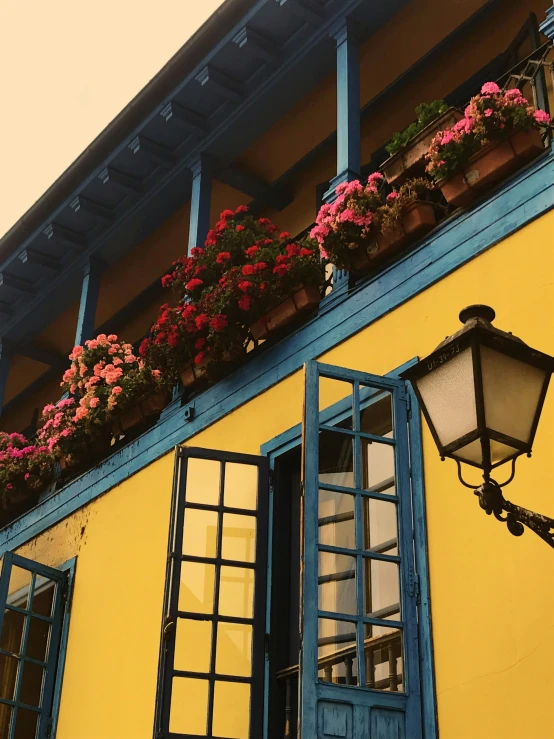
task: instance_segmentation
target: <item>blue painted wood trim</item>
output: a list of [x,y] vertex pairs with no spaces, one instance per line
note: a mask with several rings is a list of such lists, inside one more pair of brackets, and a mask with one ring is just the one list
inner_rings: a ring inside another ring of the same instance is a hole
[[540,24],[539,28],[540,32],[550,39],[554,41],[554,5],[547,9],[545,20]]
[[100,286],[100,279],[104,264],[100,259],[90,257],[83,268],[83,278],[75,341],[75,345],[81,345],[87,340],[93,338],[94,334],[96,312]]
[[74,557],[61,565],[58,569],[66,574],[67,579],[66,586],[66,593],[65,608],[60,641],[52,707],[52,723],[50,735],[51,739],[55,739],[57,728],[60,706],[67,649],[71,611],[73,593],[77,558]]
[[116,485],[242,405],[300,369],[306,360],[319,356],[393,310],[503,239],[554,207],[554,156],[549,151],[542,159],[504,185],[499,191],[470,210],[447,221],[416,249],[350,294],[346,300],[324,315],[313,320],[275,346],[254,357],[235,373],[195,398],[195,418],[186,424],[179,400],[175,401],[155,427],[59,492],[41,501],[37,507],[0,532],[0,554],[27,541]]
[[0,343],[0,414],[1,416],[4,405],[4,400],[11,360],[11,351],[6,341]]
[[188,249],[189,255],[192,247],[203,247],[210,225],[210,215],[212,180],[212,163],[210,158],[206,153],[201,153],[198,159],[191,167],[193,177],[192,184],[192,196],[190,208],[190,220]]

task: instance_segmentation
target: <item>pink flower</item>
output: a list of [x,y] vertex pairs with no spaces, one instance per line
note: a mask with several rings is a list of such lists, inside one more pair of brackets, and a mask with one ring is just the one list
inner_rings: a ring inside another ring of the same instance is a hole
[[545,111],[538,109],[533,113],[533,117],[535,121],[541,125],[548,125],[550,122],[550,117]]
[[92,397],[89,403],[89,405],[92,409],[93,408],[97,407],[100,401],[101,400],[97,397]]
[[492,82],[487,82],[482,86],[481,91],[481,95],[488,95],[500,93],[501,91],[499,87],[496,83]]
[[493,112],[494,112],[493,109],[489,108],[484,111],[484,113],[485,117],[489,117],[492,116]]
[[89,340],[85,342],[86,346],[90,349],[94,349],[98,348],[99,344],[100,343],[96,340]]
[[379,172],[375,172],[371,174],[370,174],[368,178],[368,183],[371,184],[375,184],[381,182],[383,179],[383,175]]
[[160,370],[156,369],[155,369],[153,370],[152,371],[152,375],[155,379],[159,379],[161,377],[161,373]]
[[124,362],[129,364],[137,361],[137,357],[136,357],[132,354],[127,354],[125,357]]
[[55,410],[56,406],[52,404],[47,404],[43,409],[42,414],[45,415]]
[[112,394],[117,395],[118,395],[122,392],[122,388],[119,386],[114,386],[112,389]]
[[83,351],[83,347],[79,345],[77,347],[76,345],[69,356],[69,359],[72,360],[76,359],[81,355]]
[[116,342],[118,338],[117,335],[113,334],[109,334],[107,338],[110,342]]
[[123,364],[123,360],[118,357],[115,357],[112,361],[114,366],[119,366],[117,365]]
[[388,203],[393,203],[399,196],[398,192],[393,191],[387,195],[386,199]]
[[449,143],[455,138],[453,132],[449,130],[443,132],[440,140],[440,144],[444,146],[445,145]]

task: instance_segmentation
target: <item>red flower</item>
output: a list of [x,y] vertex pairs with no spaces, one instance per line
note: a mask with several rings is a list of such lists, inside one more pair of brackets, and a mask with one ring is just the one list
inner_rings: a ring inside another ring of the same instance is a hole
[[245,227],[242,225],[237,225],[235,228],[235,229],[237,232],[241,232],[245,230]]
[[258,219],[258,223],[263,226],[267,226],[272,224],[271,223],[270,219],[261,217],[263,218],[261,218]]
[[281,264],[287,264],[289,260],[289,256],[281,254],[277,256],[276,260],[276,264],[280,265]]
[[298,255],[298,254],[300,250],[297,244],[293,243],[289,244],[287,244],[285,248],[288,255],[290,257]]
[[216,256],[216,261],[218,264],[222,264],[227,261],[231,259],[231,256],[229,252],[221,252]]
[[204,328],[208,323],[209,322],[209,318],[207,314],[203,313],[200,313],[195,319],[195,323],[198,330],[200,330]]
[[289,266],[285,264],[280,264],[273,269],[273,273],[280,277],[283,277],[289,270]]
[[261,261],[261,262],[256,263],[254,266],[257,271],[262,271],[267,268],[267,263]]
[[250,308],[251,303],[251,299],[249,295],[244,295],[239,299],[238,304],[240,309],[244,311],[248,311]]
[[176,330],[173,327],[173,331],[169,334],[168,335],[168,343],[171,348],[175,349],[177,346],[178,342],[178,338]]
[[282,240],[286,240],[290,238],[290,233],[285,231],[281,233],[279,238]]
[[218,234],[227,229],[228,229],[229,226],[226,220],[219,220],[215,225],[215,230]]
[[214,331],[219,332],[223,331],[227,327],[228,323],[226,316],[222,314],[218,314],[212,318],[210,322],[210,326]]
[[259,247],[254,245],[245,250],[245,254],[248,256],[254,256],[258,250],[260,248]]
[[198,287],[199,287],[204,284],[202,279],[192,279],[185,286],[187,290],[192,291]]
[[202,254],[203,254],[204,250],[200,247],[193,247],[190,252],[192,256],[198,256]]
[[146,338],[141,342],[139,349],[139,353],[141,357],[145,357],[147,355],[150,345],[150,339]]
[[254,274],[256,270],[255,266],[250,264],[249,264],[242,266],[242,274],[245,276],[249,276]]
[[217,244],[217,236],[216,232],[212,229],[213,230],[209,230],[205,241],[205,246],[213,246]]
[[194,275],[197,276],[207,269],[207,265],[198,265],[194,270]]
[[266,239],[262,241],[262,244],[266,246],[269,246],[273,244],[273,240],[271,239]]
[[302,256],[309,256],[313,255],[313,251],[304,247],[300,249],[299,255]]
[[206,342],[206,339],[202,337],[201,337],[197,339],[194,345],[195,349],[197,349],[199,350],[203,348]]
[[238,283],[238,289],[245,293],[252,287],[252,283],[248,281],[245,280]]
[[221,212],[220,217],[223,220],[227,220],[231,218],[235,215],[233,211],[229,209],[226,209]]
[[201,365],[204,359],[205,354],[203,353],[205,352],[200,352],[195,356],[194,361],[196,365]]
[[267,288],[267,284],[265,282],[261,282],[259,286],[260,293],[264,293]]
[[219,280],[219,284],[222,285],[226,285],[228,280],[227,277],[228,276],[223,275]]
[[196,312],[196,307],[191,304],[185,304],[181,310],[181,314],[184,319],[189,319],[193,317],[195,312]]
[[173,282],[173,277],[171,274],[167,274],[162,277],[161,281],[162,287],[166,288],[167,287]]
[[265,227],[268,233],[273,233],[277,231],[278,229],[278,227],[274,224],[271,223]]

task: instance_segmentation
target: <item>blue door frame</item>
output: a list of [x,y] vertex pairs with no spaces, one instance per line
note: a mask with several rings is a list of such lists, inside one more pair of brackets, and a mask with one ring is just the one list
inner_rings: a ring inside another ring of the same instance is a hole
[[[409,515],[412,519],[412,527],[414,559],[406,569],[407,578],[402,585],[417,609],[416,619],[411,619],[410,632],[410,641],[416,645],[417,654],[411,657],[417,661],[417,685],[411,685],[409,689],[419,704],[415,709],[417,732],[413,734],[412,719],[407,727],[409,737],[421,736],[425,739],[435,739],[438,735],[437,724],[430,603],[426,521],[420,415],[418,405],[410,386],[397,379],[403,371],[416,362],[415,357],[383,378],[324,365],[318,365],[338,379],[352,378],[390,390],[395,389],[402,405],[397,412],[403,419],[397,417],[397,422],[407,423],[408,433],[403,454],[409,453],[410,464],[408,484],[411,488],[410,504],[404,506],[406,519]],[[269,457],[270,468],[274,470],[281,455],[301,445],[302,424],[298,424],[265,444],[261,448],[261,453]],[[348,412],[343,400],[319,412],[317,422],[331,425],[340,422]],[[337,700],[336,690],[343,691],[345,686],[321,685],[320,695],[326,699]],[[269,512],[269,566],[271,569],[272,519],[274,489],[270,489]],[[268,636],[270,632],[271,572],[268,572],[268,603],[266,629]],[[268,737],[267,712],[269,698],[266,692],[265,701],[264,739]],[[398,695],[384,694],[384,703],[393,707]],[[376,714],[371,729],[377,736],[381,722]],[[271,655],[266,654],[266,679],[269,675]],[[313,724],[304,728],[303,737],[312,736],[308,732],[313,731]],[[313,695],[313,711],[310,721],[315,722],[316,700]],[[357,694],[374,692],[354,687]],[[314,729],[313,737],[318,736]],[[317,420],[313,417],[312,424]]]

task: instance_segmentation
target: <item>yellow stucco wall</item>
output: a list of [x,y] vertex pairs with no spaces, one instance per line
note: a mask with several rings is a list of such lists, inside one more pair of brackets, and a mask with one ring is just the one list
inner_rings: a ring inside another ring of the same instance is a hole
[[[552,562],[552,551],[531,532],[518,539],[481,511],[474,496],[458,484],[453,462],[441,464],[427,428],[423,428],[433,623],[439,723],[442,739],[551,739],[550,697],[554,686],[550,665],[554,659],[554,595],[546,574]],[[54,566],[77,554],[78,563],[60,717],[58,739],[151,739],[173,460],[169,454],[20,549],[20,553]],[[414,356],[427,354],[442,338],[456,330],[458,309],[470,303],[487,302],[497,310],[497,326],[511,331],[539,349],[554,354],[554,212],[524,228],[322,357],[325,362],[383,375]],[[303,377],[299,371],[187,442],[191,445],[257,454],[261,445],[301,420]],[[533,460],[522,459],[508,496],[516,502],[554,517],[551,452],[554,439],[554,393],[551,389],[539,427]]]

